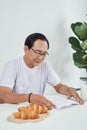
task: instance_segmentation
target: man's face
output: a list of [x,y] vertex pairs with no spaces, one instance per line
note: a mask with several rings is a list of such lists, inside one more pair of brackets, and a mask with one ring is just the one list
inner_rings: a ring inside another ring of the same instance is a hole
[[25,46],[24,52],[25,50],[25,54],[24,58],[25,62],[27,65],[27,66],[32,67],[34,67],[40,64],[45,58],[48,53],[47,54],[48,47],[47,42],[42,40],[37,40],[34,42],[34,46],[31,48],[29,50],[27,46]]

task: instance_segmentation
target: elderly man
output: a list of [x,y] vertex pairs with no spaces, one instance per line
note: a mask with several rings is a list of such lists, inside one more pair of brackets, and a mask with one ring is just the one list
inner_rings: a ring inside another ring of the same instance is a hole
[[54,70],[51,66],[45,59],[46,56],[49,55],[48,52],[49,46],[49,42],[46,37],[46,36],[40,33],[33,33],[26,38],[24,48],[24,56],[19,57],[13,60],[8,62],[5,67],[2,74],[0,81],[0,103],[14,103],[29,102],[41,105],[45,105],[49,108],[48,109],[56,108],[56,105],[43,96],[46,85],[46,83],[47,83],[54,87],[55,90],[59,93],[66,95],[68,98],[73,97],[77,100],[76,101],[80,103],[81,104],[83,104],[83,100],[81,99],[77,93],[74,88],[68,87],[68,86],[63,84],[58,76]]

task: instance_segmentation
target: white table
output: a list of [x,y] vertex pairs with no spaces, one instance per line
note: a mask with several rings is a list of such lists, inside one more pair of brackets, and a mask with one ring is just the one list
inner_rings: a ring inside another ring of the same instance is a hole
[[35,123],[33,122],[34,123],[31,122],[20,124],[15,123],[11,122],[10,123],[7,119],[7,117],[10,115],[14,112],[18,110],[17,109],[18,107],[23,105],[27,105],[29,103],[23,103],[18,105],[14,104],[0,104],[0,129],[3,130],[87,130],[87,103],[86,101],[84,105],[78,105],[70,107],[70,108],[58,110],[52,111],[49,112],[49,117],[44,120],[40,122]]

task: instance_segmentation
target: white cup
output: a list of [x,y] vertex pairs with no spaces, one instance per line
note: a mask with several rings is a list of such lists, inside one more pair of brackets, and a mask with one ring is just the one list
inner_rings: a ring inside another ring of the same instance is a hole
[[81,83],[81,97],[85,102],[87,99],[87,82],[83,76],[80,83]]
[[81,97],[85,102],[87,99],[87,86],[82,86],[81,89]]

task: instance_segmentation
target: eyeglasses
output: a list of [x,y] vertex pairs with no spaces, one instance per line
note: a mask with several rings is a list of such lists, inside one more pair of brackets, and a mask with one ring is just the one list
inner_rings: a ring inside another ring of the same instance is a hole
[[46,57],[46,56],[50,54],[47,52],[43,53],[39,52],[41,51],[35,50],[32,48],[31,48],[38,58],[40,56]]

